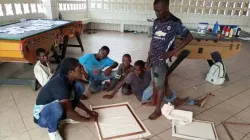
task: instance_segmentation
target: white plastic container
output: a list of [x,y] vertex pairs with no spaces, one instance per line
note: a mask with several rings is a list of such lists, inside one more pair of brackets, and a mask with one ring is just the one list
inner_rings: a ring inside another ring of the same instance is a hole
[[200,22],[198,25],[198,31],[197,32],[201,34],[206,34],[206,32],[208,28],[208,26],[209,24],[204,22]]

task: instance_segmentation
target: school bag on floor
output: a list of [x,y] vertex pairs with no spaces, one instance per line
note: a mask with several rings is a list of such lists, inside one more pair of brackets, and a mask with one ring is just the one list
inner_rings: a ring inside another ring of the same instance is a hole
[[218,63],[213,64],[208,73],[206,77],[206,81],[207,81],[215,85],[220,85],[224,83],[225,79],[226,71],[224,65],[220,62],[216,62]]

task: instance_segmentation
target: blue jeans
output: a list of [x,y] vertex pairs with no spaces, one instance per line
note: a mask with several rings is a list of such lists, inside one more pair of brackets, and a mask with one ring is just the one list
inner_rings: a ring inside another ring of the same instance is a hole
[[[145,102],[149,102],[151,99],[153,95],[153,86],[151,85],[145,89],[143,93],[142,100],[140,101]],[[171,102],[172,103],[177,97],[176,92],[171,89],[173,96],[170,98],[169,98],[165,95],[164,94],[163,101],[167,102]],[[188,105],[194,105],[194,101],[193,99],[189,99],[187,102]]]
[[74,89],[76,94],[79,96],[83,95],[84,94],[85,88],[83,84],[81,82],[77,81],[76,81],[74,85]]
[[60,121],[63,117],[64,113],[64,111],[60,103],[58,102],[53,102],[55,103],[51,103],[47,105],[46,105],[40,113],[40,117],[37,121],[37,123],[40,127],[44,128],[48,128],[48,132],[51,133],[57,131],[58,127],[60,123]]
[[101,83],[106,80],[111,80],[115,79],[115,77],[116,71],[111,71],[113,72],[109,75],[111,76],[106,76],[105,77],[104,72],[100,72],[102,73],[98,76],[95,76],[95,79],[91,82],[89,86],[89,90],[91,93],[95,93],[100,92],[103,88],[104,90],[105,85]]
[[77,81],[76,81],[74,85],[75,95],[75,97],[73,101],[71,101],[72,103],[73,110],[75,108],[80,101],[81,96],[84,95],[85,88],[83,84],[81,82]]

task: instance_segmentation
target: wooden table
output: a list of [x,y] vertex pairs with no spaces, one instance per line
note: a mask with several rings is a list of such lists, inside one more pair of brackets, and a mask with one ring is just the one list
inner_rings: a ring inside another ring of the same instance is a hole
[[[191,32],[194,38],[186,47],[181,50],[174,56],[178,56],[177,57],[176,61],[172,64],[168,72],[169,72],[168,75],[170,75],[174,70],[185,58],[194,59],[203,59],[207,60],[210,66],[217,62],[222,62],[222,59],[226,59],[231,57],[237,54],[241,51],[243,40],[240,39],[235,37],[231,38],[222,38],[218,39],[217,36],[211,34],[207,34],[203,35],[197,33],[193,30],[191,30]],[[180,44],[183,39],[184,38],[178,37],[175,42],[177,46]],[[240,37],[250,37],[250,34],[246,33],[247,32],[242,32]],[[229,78],[226,74],[226,80],[229,80]]]
[[[0,62],[4,62],[29,63],[33,64],[36,63],[36,48],[44,48],[48,52],[53,52],[53,56],[58,63],[65,57],[66,53],[67,47],[80,47],[82,52],[84,51],[80,37],[82,30],[82,22],[75,21],[57,20],[29,20],[25,22],[21,22],[0,26]],[[61,23],[59,24],[54,24],[50,29],[44,29],[28,31],[18,34],[8,34],[8,32],[4,33],[1,33],[1,29],[2,30],[15,27],[26,28],[30,26],[33,26],[34,22],[39,23],[39,22],[44,23],[42,22]],[[1,75],[0,80],[0,84],[11,84],[32,85],[34,90],[35,83],[35,79],[19,79],[15,77],[4,77],[4,75]],[[77,38],[79,45],[74,45],[68,44],[69,38]],[[61,56],[55,50],[56,46],[59,46],[61,50]],[[23,70],[26,71],[28,70]]]

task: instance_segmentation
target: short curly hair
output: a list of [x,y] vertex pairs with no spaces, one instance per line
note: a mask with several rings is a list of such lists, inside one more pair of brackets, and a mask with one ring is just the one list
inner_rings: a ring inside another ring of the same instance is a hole
[[164,4],[169,5],[169,0],[155,0],[154,3],[154,5],[160,3],[160,2]]
[[145,62],[141,60],[137,60],[134,64],[134,66],[138,66],[142,68],[146,67],[145,66]]

